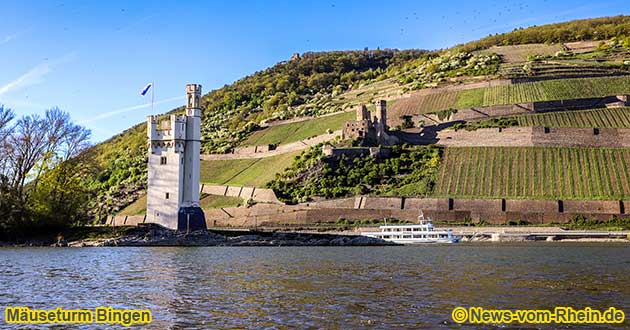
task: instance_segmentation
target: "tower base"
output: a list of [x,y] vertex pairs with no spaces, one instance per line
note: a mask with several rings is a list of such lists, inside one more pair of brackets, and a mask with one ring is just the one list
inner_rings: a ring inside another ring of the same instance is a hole
[[181,207],[178,212],[178,218],[177,231],[187,231],[206,230],[207,228],[205,217],[203,210],[199,207]]

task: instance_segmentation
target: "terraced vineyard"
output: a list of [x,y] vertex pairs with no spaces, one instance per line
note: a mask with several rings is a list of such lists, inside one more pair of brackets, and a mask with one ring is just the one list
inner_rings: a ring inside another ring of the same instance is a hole
[[480,53],[495,53],[501,55],[504,62],[511,63],[518,63],[527,61],[530,55],[554,55],[556,52],[564,50],[562,44],[552,44],[548,45],[544,44],[525,44],[523,45],[499,46],[490,47],[489,49],[480,51]]
[[621,199],[630,197],[630,149],[522,147],[517,148],[501,147],[468,147],[466,148],[447,148],[438,176],[436,195],[454,197],[523,198],[546,199]]
[[502,76],[508,78],[560,78],[598,77],[630,74],[627,70],[623,70],[621,64],[609,62],[602,63],[591,61],[573,59],[558,61],[560,60],[537,62],[530,62],[526,65],[519,63],[503,63],[500,68],[499,73]]
[[599,109],[580,111],[555,112],[532,115],[518,116],[518,126],[556,127],[589,127],[612,128],[630,128],[630,108],[611,108],[609,109]]
[[547,100],[543,84],[536,82],[533,83],[525,83],[487,88],[484,89],[483,106],[524,103],[534,101]]
[[454,91],[424,95],[419,95],[401,99],[393,106],[393,113],[411,115],[446,110],[450,108],[460,108],[514,104],[532,102],[602,97],[626,94],[630,94],[630,76],[620,76],[616,77],[581,78],[549,80],[508,85],[504,85],[459,91]]

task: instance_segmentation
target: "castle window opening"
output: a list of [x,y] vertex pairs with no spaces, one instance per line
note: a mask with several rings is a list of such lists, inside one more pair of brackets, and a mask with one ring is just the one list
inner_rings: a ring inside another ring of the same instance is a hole
[[170,196],[168,192],[166,193],[165,194],[165,199],[169,199]]
[[160,159],[160,165],[166,165],[167,163],[167,158],[166,156],[162,156]]

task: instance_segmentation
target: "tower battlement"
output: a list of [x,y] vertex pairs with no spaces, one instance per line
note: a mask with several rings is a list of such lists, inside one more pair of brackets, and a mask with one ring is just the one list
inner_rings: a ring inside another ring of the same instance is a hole
[[188,117],[184,115],[170,115],[168,119],[160,120],[158,116],[152,115],[147,117],[147,127],[148,125],[147,135],[150,141],[167,141],[182,140],[186,138]]
[[187,115],[196,115],[200,116],[200,112],[197,114],[193,113],[189,113],[188,109],[189,110],[194,109],[201,109],[201,90],[202,86],[198,84],[189,84],[186,86],[187,100],[186,106],[187,110]]

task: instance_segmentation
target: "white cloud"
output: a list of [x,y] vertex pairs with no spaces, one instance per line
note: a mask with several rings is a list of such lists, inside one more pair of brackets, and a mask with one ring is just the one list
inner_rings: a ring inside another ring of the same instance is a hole
[[17,33],[13,33],[15,34],[8,35],[2,39],[0,39],[0,45],[6,44],[7,43],[17,38],[20,34],[19,32]]
[[[150,108],[152,103],[148,103],[126,107],[99,114],[95,116],[85,120],[79,122],[79,124],[84,124],[104,119],[120,114],[129,112],[145,108]],[[154,102],[154,105],[157,105],[180,100],[184,100],[186,98],[183,96],[179,96],[177,97],[173,97],[161,100]]]
[[0,96],[13,90],[16,90],[41,83],[44,81],[43,77],[51,71],[50,65],[47,63],[41,63],[33,68],[29,71],[16,79],[6,84],[0,88]]
[[70,53],[58,59],[51,61],[45,61],[37,65],[21,76],[6,84],[0,87],[0,96],[10,92],[20,90],[30,86],[36,85],[45,82],[44,77],[52,71],[54,67],[62,63],[69,61],[74,57],[74,53]]

